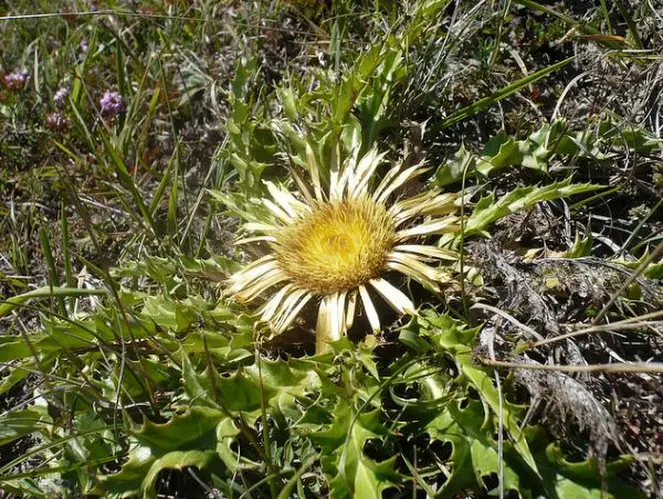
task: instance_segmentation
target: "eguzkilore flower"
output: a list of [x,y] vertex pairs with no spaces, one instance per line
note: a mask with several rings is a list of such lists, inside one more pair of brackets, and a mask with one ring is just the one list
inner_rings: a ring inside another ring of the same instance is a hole
[[381,327],[374,300],[379,296],[400,314],[416,315],[415,306],[409,297],[384,277],[400,273],[435,291],[446,275],[439,265],[440,261],[457,259],[454,252],[424,243],[431,236],[458,230],[457,195],[430,189],[409,197],[399,195],[403,187],[428,169],[421,164],[407,167],[397,164],[380,177],[376,174],[385,157],[374,148],[359,160],[352,155],[339,170],[330,172],[328,187],[323,186],[320,170],[311,150],[307,156],[312,192],[300,177],[293,173],[297,190],[293,192],[272,182],[265,182],[271,197],[260,200],[269,215],[259,222],[244,223],[243,230],[248,235],[236,244],[266,242],[270,252],[231,276],[228,292],[241,302],[250,302],[262,296],[266,301],[260,311],[262,321],[267,322],[275,334],[280,334],[291,326],[304,307],[313,303],[318,307],[316,330],[316,351],[324,352],[327,342],[339,339],[353,324],[357,313],[364,313],[374,333],[379,332]]

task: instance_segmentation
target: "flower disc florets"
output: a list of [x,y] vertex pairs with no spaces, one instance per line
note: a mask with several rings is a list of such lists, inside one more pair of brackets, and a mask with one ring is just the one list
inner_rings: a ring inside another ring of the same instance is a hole
[[349,291],[379,276],[383,271],[387,262],[388,254],[393,245],[395,237],[394,220],[383,205],[365,197],[321,204],[297,223],[284,229],[282,233],[275,235],[277,242],[274,246],[278,264],[289,279],[300,287],[322,296],[335,292]]

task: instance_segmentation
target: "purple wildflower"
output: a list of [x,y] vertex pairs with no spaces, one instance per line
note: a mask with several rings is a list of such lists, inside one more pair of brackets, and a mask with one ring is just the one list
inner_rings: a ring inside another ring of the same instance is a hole
[[125,111],[125,104],[123,96],[115,91],[107,90],[104,94],[100,101],[101,112],[102,116],[109,118],[113,118]]
[[54,95],[53,100],[55,104],[56,107],[61,109],[64,106],[66,97],[69,95],[69,90],[65,87],[61,87],[63,88],[58,89]]
[[82,3],[85,8],[86,6],[89,11],[95,11],[99,9],[97,0],[83,0]]
[[67,132],[71,124],[69,119],[60,112],[50,112],[46,114],[45,121],[46,127],[52,131],[56,133],[63,133]]
[[88,43],[86,40],[82,40],[79,45],[81,50],[83,53],[87,53],[89,46],[88,48]]
[[21,71],[16,71],[12,73],[7,74],[4,78],[4,82],[6,86],[9,90],[19,90],[23,89],[29,79],[30,73],[26,70]]

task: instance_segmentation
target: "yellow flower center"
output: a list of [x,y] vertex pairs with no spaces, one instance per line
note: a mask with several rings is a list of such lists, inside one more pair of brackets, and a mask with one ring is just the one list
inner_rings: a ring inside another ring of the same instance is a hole
[[321,204],[305,217],[276,235],[275,251],[279,265],[284,273],[299,287],[321,295],[352,289],[380,275],[385,266],[388,254],[394,243],[395,232],[393,219],[382,204],[367,198],[353,199]]

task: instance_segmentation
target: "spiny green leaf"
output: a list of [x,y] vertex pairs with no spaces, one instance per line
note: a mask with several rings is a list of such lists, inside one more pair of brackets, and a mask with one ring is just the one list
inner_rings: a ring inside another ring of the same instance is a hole
[[185,349],[183,347],[180,352],[182,361],[182,376],[184,384],[184,389],[186,394],[191,401],[195,401],[199,405],[219,409],[221,408],[216,402],[211,395],[200,382],[197,374],[193,367]]
[[[485,416],[481,403],[474,401],[462,409],[454,403],[449,404],[437,417],[427,424],[425,431],[430,435],[431,439],[449,443],[453,446],[450,459],[452,466],[451,475],[439,491],[442,496],[451,497],[463,490],[486,486],[483,477],[499,472],[498,462],[497,443],[493,438],[494,426],[485,424]],[[518,456],[506,441],[504,456],[504,478],[503,485],[505,490],[520,490],[519,473],[523,470],[518,468]]]
[[[651,279],[663,279],[663,257],[657,262],[651,262],[642,273],[647,277]],[[635,270],[650,257],[650,252],[648,248],[638,260],[629,260],[621,259],[617,260],[618,263],[628,268]]]
[[530,186],[517,188],[497,200],[491,195],[483,198],[478,201],[472,213],[465,222],[465,235],[482,232],[491,224],[498,220],[518,211],[529,209],[539,202],[563,198],[599,189],[601,186],[590,184],[571,184],[571,178],[563,181],[540,187]]
[[242,194],[225,192],[221,192],[217,190],[208,190],[209,194],[216,200],[222,203],[233,214],[241,217],[245,220],[251,222],[259,222],[265,219],[269,212],[261,205],[251,201],[247,201],[246,197]]
[[[46,355],[53,355],[65,351],[95,347],[101,343],[115,339],[114,332],[98,318],[82,320],[75,322],[64,321],[57,319],[44,319],[42,321],[46,329],[46,333],[32,334],[26,342],[24,338],[12,337],[0,337],[0,361],[7,361],[34,356],[41,358]],[[142,331],[134,338],[143,338],[146,333]]]
[[218,332],[203,330],[196,330],[198,331],[188,333],[180,344],[183,349],[189,354],[195,354],[207,356],[209,354],[226,362],[239,362],[253,356],[253,352],[248,349],[249,343],[244,341],[241,335],[236,334],[231,337],[226,336]]
[[186,302],[170,299],[163,296],[151,296],[146,298],[141,314],[145,318],[151,320],[158,325],[176,332],[184,332],[196,319],[196,307],[189,306]]
[[[8,369],[8,374],[0,380],[0,395],[4,394],[18,383],[27,377],[30,373],[30,371],[34,369],[35,363],[34,361],[23,361],[22,363],[16,364],[12,367]],[[4,349],[5,345],[0,344],[0,346]]]
[[462,373],[480,394],[482,398],[490,407],[495,415],[499,415],[501,410],[504,425],[510,434],[515,448],[530,467],[536,472],[536,464],[529,448],[527,441],[520,432],[518,415],[521,411],[521,408],[503,399],[500,404],[499,394],[490,375],[482,368],[475,366],[473,360],[472,347],[479,328],[469,329],[446,315],[440,316],[429,310],[423,313],[423,324],[431,324],[421,332],[429,337],[440,352],[447,352],[452,354]]
[[594,458],[590,458],[583,461],[571,462],[566,459],[558,444],[550,441],[544,429],[537,427],[532,427],[526,429],[528,438],[535,450],[535,456],[543,479],[542,484],[546,497],[552,497],[558,499],[574,498],[578,497],[596,499],[602,498],[611,499],[631,498],[638,499],[646,497],[640,490],[626,483],[620,478],[620,474],[631,464],[632,459],[627,456],[618,458],[606,464],[604,474],[599,469],[598,464]]
[[0,362],[9,362],[28,357],[32,355],[32,351],[29,345],[22,340],[15,337],[0,337]]
[[518,415],[523,409],[509,402],[502,397],[500,405],[500,395],[493,383],[492,377],[482,369],[475,367],[471,365],[471,360],[468,356],[463,358],[462,366],[462,370],[464,374],[481,394],[483,399],[487,402],[495,415],[499,417],[501,412],[501,417],[503,418],[504,426],[508,431],[511,437],[514,447],[519,453],[527,464],[536,472],[538,472],[535,461],[532,455],[527,441],[520,429],[520,419]]
[[30,477],[32,478],[11,479],[2,482],[2,489],[4,492],[13,494],[17,497],[32,497],[37,498],[50,499],[52,492],[44,487],[43,481],[41,481],[36,478]]
[[[477,162],[472,153],[468,151],[461,145],[460,149],[456,152],[451,160],[437,169],[435,173],[435,177],[434,184],[441,187],[449,185],[462,180],[464,175],[468,176],[472,176],[476,169]],[[483,167],[485,174],[490,173]]]
[[431,349],[431,346],[426,340],[416,333],[412,331],[407,329],[403,329],[399,334],[398,340],[408,347],[416,352],[421,354],[425,353]]
[[156,477],[162,469],[171,468],[181,469],[186,466],[195,466],[203,469],[216,458],[217,428],[226,417],[218,409],[194,406],[181,415],[175,415],[168,423],[158,424],[146,420],[142,427],[131,432],[136,444],[130,453],[129,459],[118,473],[99,477],[99,490],[93,491],[108,497],[119,498],[140,496],[145,497],[157,497],[154,488]]
[[501,131],[489,140],[480,156],[466,150],[462,145],[450,160],[438,168],[435,174],[434,184],[441,187],[461,181],[464,174],[469,178],[479,174],[486,177],[508,167],[523,167],[546,172],[553,157],[566,157],[570,156],[588,158],[594,160],[605,160],[614,157],[617,151],[628,149],[645,154],[662,142],[641,128],[634,128],[607,120],[599,123],[594,129],[584,129],[573,133],[568,131],[566,120],[558,119],[542,126],[523,140],[517,140]]
[[99,479],[99,485],[90,493],[101,495],[110,499],[117,499],[141,497],[143,482],[146,476],[155,460],[155,458],[150,452],[149,448],[139,447],[130,452],[129,460],[123,464],[122,468],[118,473],[98,477]]
[[[224,418],[218,425],[216,429],[216,450],[217,454],[229,470],[235,470],[237,466],[244,463],[253,464],[244,457],[239,455],[233,450],[232,445],[240,432],[235,423],[231,418]],[[256,462],[255,466],[258,466]]]
[[578,258],[585,257],[590,255],[593,242],[593,238],[591,232],[587,232],[585,236],[581,237],[579,233],[576,233],[574,244],[568,253],[568,258]]
[[282,360],[278,360],[260,359],[260,367],[256,363],[250,366],[245,370],[257,381],[260,377],[264,386],[276,390],[282,390],[294,388],[304,390],[316,390],[319,384],[319,380],[318,376],[313,369],[304,362],[299,362],[293,358],[289,362]]
[[157,499],[156,489],[154,488],[158,474],[165,469],[176,469],[180,470],[187,467],[196,467],[200,469],[205,469],[214,461],[217,456],[215,451],[190,450],[188,451],[173,451],[154,461],[146,474],[141,486],[143,491],[143,498]]
[[489,140],[484,149],[482,156],[476,164],[476,170],[484,176],[488,176],[492,171],[504,168],[508,166],[521,164],[523,160],[523,155],[520,150],[518,142],[511,137],[509,137],[503,132],[501,132]]
[[323,448],[323,464],[334,477],[330,482],[331,497],[343,498],[348,497],[380,497],[383,490],[398,483],[401,477],[393,470],[394,458],[377,463],[364,454],[364,446],[369,439],[384,437],[389,432],[379,421],[380,409],[360,414],[354,414],[347,402],[339,401],[333,412],[334,420],[329,428],[311,435],[311,440]]
[[148,420],[137,430],[132,431],[133,436],[145,447],[149,447],[152,454],[157,455],[163,455],[166,451],[192,449],[204,450],[209,449],[211,444],[214,440],[214,435],[216,427],[225,415],[218,409],[194,406],[181,415],[175,415],[169,422],[162,424],[157,424]]

